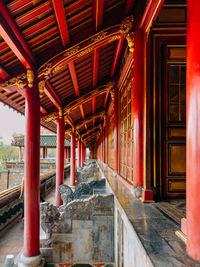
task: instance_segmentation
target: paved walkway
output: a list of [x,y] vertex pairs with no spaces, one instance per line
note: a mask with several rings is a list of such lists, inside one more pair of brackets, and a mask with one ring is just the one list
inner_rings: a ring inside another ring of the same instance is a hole
[[[0,267],[3,267],[4,265],[5,258],[7,254],[12,254],[16,257],[22,249],[23,248],[24,232],[24,224],[22,219],[21,219],[17,222],[10,228],[0,236]],[[54,204],[54,199],[55,191],[53,190],[46,196],[45,200],[49,202],[50,203]],[[68,177],[65,182],[67,185],[69,182],[69,177]]]

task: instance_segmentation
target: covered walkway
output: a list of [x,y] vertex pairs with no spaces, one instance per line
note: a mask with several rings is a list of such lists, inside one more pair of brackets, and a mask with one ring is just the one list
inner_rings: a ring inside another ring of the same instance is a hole
[[[123,266],[129,266],[130,261],[135,266],[147,266],[166,267],[166,263],[167,261],[167,266],[172,267],[180,266],[184,267],[193,266],[198,267],[200,264],[190,258],[185,251],[185,245],[174,233],[180,228],[180,224],[178,224],[160,211],[155,203],[147,205],[143,204],[142,202],[134,198],[130,190],[128,189],[129,185],[120,179],[113,176],[113,172],[110,168],[104,167],[102,163],[99,162],[103,176],[105,175],[108,181],[107,187],[113,192],[116,198],[115,202],[116,206],[116,210],[120,213],[120,218],[121,222],[117,227],[117,232],[118,238],[122,243],[118,242],[116,244],[118,253],[122,250],[124,245],[127,249],[124,251],[125,265]],[[23,248],[24,225],[21,220],[14,224],[10,229],[0,236],[0,266],[3,267],[6,255],[11,253],[17,256]],[[55,192],[54,190],[49,193],[45,199],[47,202],[54,204],[55,196]],[[118,254],[116,262],[119,267],[123,260],[122,255]],[[69,176],[64,183],[69,184]],[[120,240],[120,236],[123,235],[124,241]],[[137,259],[139,253],[140,257],[140,260]]]
[[[59,258],[60,264],[76,261],[84,243],[87,252],[81,254],[84,262],[86,256],[93,260],[94,265],[100,264],[101,256],[108,256],[104,263],[113,265],[129,267],[161,266],[165,264],[196,266],[200,265],[186,256],[185,247],[188,254],[195,260],[200,261],[200,200],[199,196],[200,180],[200,129],[199,125],[200,109],[199,93],[200,89],[200,39],[199,0],[39,0],[35,1],[21,0],[0,0],[0,100],[26,116],[25,153],[25,205],[24,250],[19,262],[19,267],[27,267],[30,260],[34,266],[44,266],[40,244],[40,124],[57,134],[56,151],[55,207],[44,204],[42,210],[44,219],[48,210],[57,217],[52,229],[48,229],[55,244],[60,237],[60,231],[65,234],[61,242],[65,249],[77,245],[78,249]],[[83,201],[72,201],[78,185],[78,173],[82,168],[86,159],[86,152],[90,153],[90,157],[97,160],[102,165],[108,180],[119,202],[111,195],[94,196]],[[186,211],[179,227],[156,208],[155,201],[186,198]],[[58,187],[64,183],[64,146],[65,140],[71,141],[70,160],[70,187],[63,188],[70,192],[69,203],[64,204],[65,216],[59,208],[63,203]],[[109,256],[103,245],[105,240],[104,235],[110,226],[112,230],[108,247],[113,243],[112,233],[119,233],[114,254],[112,246]],[[102,244],[98,239],[99,233],[95,236],[92,231],[97,228],[106,230],[102,235]],[[51,247],[51,252],[44,257],[55,257],[57,247]],[[19,204],[11,210],[18,217]],[[45,190],[52,186],[50,182],[42,184]],[[17,195],[16,191],[9,195],[9,199]],[[86,230],[87,238],[79,238]],[[89,241],[96,246],[87,248]],[[87,216],[87,207],[91,210]],[[116,227],[113,231],[114,218]],[[103,214],[105,221],[99,216]],[[175,236],[175,230],[180,239]]]

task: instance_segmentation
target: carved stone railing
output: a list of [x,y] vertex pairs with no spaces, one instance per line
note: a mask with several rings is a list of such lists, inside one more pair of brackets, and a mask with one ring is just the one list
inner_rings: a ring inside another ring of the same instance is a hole
[[96,264],[94,263],[111,264],[108,266],[113,266],[114,260],[114,198],[112,194],[108,194],[106,195],[94,195],[86,199],[80,199],[74,200],[63,206],[61,210],[46,202],[41,204],[41,225],[46,234],[47,238],[42,240],[41,241],[41,246],[40,250],[42,255],[44,256],[47,263],[56,263],[73,264],[77,263],[86,264]]

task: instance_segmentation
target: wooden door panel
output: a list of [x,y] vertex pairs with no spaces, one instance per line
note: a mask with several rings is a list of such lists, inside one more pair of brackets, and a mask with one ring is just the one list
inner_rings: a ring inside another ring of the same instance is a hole
[[166,198],[171,197],[181,197],[185,195],[186,179],[186,108],[186,65],[184,61],[180,62],[177,61],[176,52],[182,51],[181,55],[185,55],[185,48],[181,47],[181,48],[176,47],[166,46],[165,54],[167,58],[165,58],[165,68],[163,77],[164,93],[163,95],[165,103],[163,106],[163,128],[164,132],[163,139],[163,150],[164,154],[163,161],[163,172],[162,176],[164,188],[164,195]]
[[186,175],[186,146],[185,144],[169,143],[168,146],[168,176],[181,176]]

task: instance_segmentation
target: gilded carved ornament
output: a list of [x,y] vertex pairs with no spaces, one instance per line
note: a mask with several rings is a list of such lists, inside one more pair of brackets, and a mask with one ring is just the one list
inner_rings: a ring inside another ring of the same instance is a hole
[[106,37],[107,33],[108,32],[103,31],[101,32],[100,32],[96,34],[92,37],[92,41],[95,42],[96,42],[100,41]]
[[110,81],[106,84],[106,88],[109,90],[110,90],[115,86],[115,82],[114,81]]
[[49,76],[51,74],[52,68],[52,63],[45,63],[43,67],[43,75],[45,76]]
[[127,17],[122,21],[122,22],[120,26],[120,32],[124,34],[130,32],[131,28],[132,29],[134,21],[134,17],[132,15]]
[[27,69],[27,75],[28,87],[31,88],[33,87],[34,79],[34,74],[33,70],[29,69]]
[[111,90],[110,91],[111,99],[114,100],[115,94],[114,88]]
[[45,80],[43,80],[38,83],[39,93],[40,98],[42,98],[43,94],[44,94]]
[[86,49],[85,49],[78,54],[78,57],[81,57],[93,51],[93,47],[91,47]]
[[127,34],[126,38],[128,43],[129,50],[130,52],[134,52],[134,32],[130,32],[132,33]]
[[59,119],[61,119],[63,117],[63,113],[62,109],[59,109],[58,114]]
[[17,85],[19,89],[23,89],[26,85],[27,77],[26,73],[23,73],[23,74],[13,78],[0,85],[3,88],[8,88],[16,85],[16,87]]
[[74,46],[76,47],[67,48],[69,49],[65,50],[64,56],[67,57],[69,57],[75,54],[79,51],[80,47],[81,46]]

